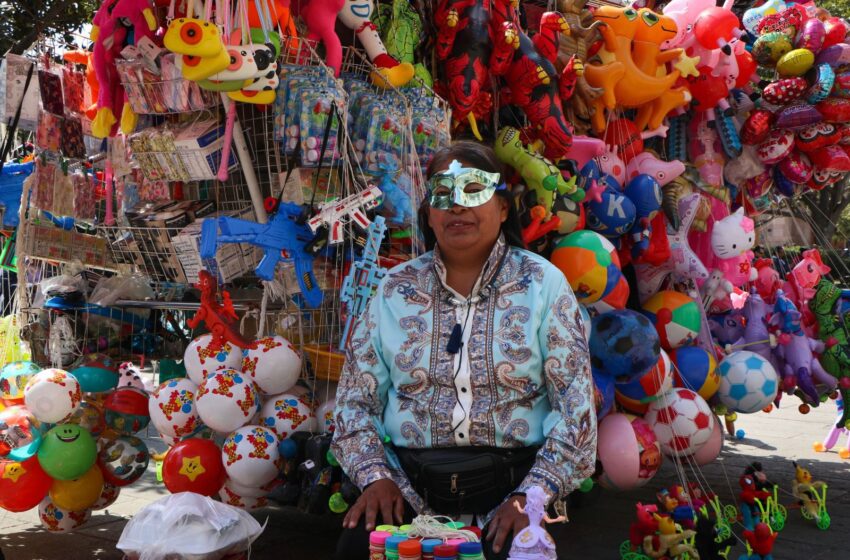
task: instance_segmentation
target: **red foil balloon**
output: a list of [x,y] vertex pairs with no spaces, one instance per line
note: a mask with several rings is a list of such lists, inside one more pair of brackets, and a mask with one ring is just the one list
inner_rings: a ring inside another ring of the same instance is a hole
[[787,157],[778,164],[780,172],[789,180],[795,183],[806,183],[811,177],[814,171],[814,167],[806,154],[801,153],[795,150]]
[[834,124],[822,122],[804,128],[798,131],[797,130],[795,143],[798,150],[805,153],[809,153],[829,145],[838,143],[842,138],[842,131],[837,128]]
[[763,97],[766,102],[776,105],[783,105],[796,100],[804,95],[810,86],[805,78],[798,77],[781,79],[766,86],[763,91]]
[[810,154],[811,162],[819,169],[830,172],[845,172],[850,171],[850,159],[844,149],[836,145],[829,145],[815,151]]
[[824,26],[826,34],[823,44],[823,48],[829,47],[835,45],[845,42],[845,38],[848,32],[846,24],[841,19],[836,17],[832,17],[825,22]]
[[765,109],[757,109],[751,113],[742,127],[740,134],[741,139],[745,144],[756,145],[760,143],[767,137],[776,118],[774,114]]
[[822,114],[824,121],[835,123],[844,123],[850,121],[850,99],[829,98],[819,103],[814,107]]

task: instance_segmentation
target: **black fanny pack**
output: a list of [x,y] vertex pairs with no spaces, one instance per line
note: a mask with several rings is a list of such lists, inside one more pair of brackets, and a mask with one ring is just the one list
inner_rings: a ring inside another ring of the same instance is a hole
[[457,447],[453,448],[425,449],[395,448],[402,467],[415,489],[423,498],[429,507],[438,513],[446,515],[465,513],[485,514],[497,506],[520,484],[534,464],[538,447],[514,448],[510,449],[487,447]]

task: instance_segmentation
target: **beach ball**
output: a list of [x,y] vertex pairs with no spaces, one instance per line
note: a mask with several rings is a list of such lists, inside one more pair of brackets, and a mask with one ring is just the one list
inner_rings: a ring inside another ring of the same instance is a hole
[[715,416],[714,421],[714,427],[711,435],[708,441],[693,455],[692,460],[699,466],[704,466],[714,461],[719,455],[722,450],[724,441],[723,428],[723,424],[719,418]]
[[650,403],[644,418],[653,430],[664,454],[679,457],[691,455],[697,452],[711,437],[715,422],[715,418],[707,402],[695,392],[688,389],[675,388],[660,398]]
[[205,439],[191,438],[178,443],[169,450],[165,457],[162,470],[164,484],[171,493],[192,492],[206,496],[212,496],[217,494],[225,482],[226,474],[222,461],[222,452],[213,441]]
[[730,354],[719,363],[718,370],[721,378],[717,394],[721,402],[732,411],[742,413],[752,413],[760,411],[773,402],[778,390],[778,378],[775,370],[771,364],[760,355],[750,351],[742,350]]
[[15,514],[35,508],[47,494],[54,480],[41,468],[37,458],[33,457],[24,461],[14,461],[6,460],[0,461],[0,507]]
[[693,390],[706,400],[710,400],[718,390],[720,383],[720,376],[716,370],[716,362],[714,356],[702,348],[695,346],[686,346],[671,352],[671,357],[675,366],[675,386]]
[[75,424],[60,424],[55,426],[46,433],[38,450],[37,455],[40,465],[48,475],[57,480],[70,480],[78,478],[88,471],[95,462],[97,454],[97,447],[95,441],[88,431]]
[[653,295],[643,305],[643,312],[655,326],[662,347],[669,351],[684,346],[693,344],[699,334],[701,323],[701,314],[697,303],[693,299],[682,293],[670,290],[664,290]]
[[316,411],[316,417],[318,424],[318,431],[325,433],[333,433],[335,429],[335,417],[334,413],[336,404],[335,399],[330,399],[318,407]]
[[90,509],[95,510],[105,509],[114,503],[118,498],[120,494],[120,489],[118,486],[105,482],[104,482],[101,494],[96,502],[92,505]]
[[250,511],[268,506],[270,501],[264,496],[250,496],[239,494],[227,482],[218,493],[219,498],[222,503],[248,511]]
[[60,508],[47,496],[38,504],[38,512],[39,518],[44,528],[51,532],[69,532],[81,526],[89,520],[91,516],[91,509],[80,511],[71,511]]
[[621,276],[617,284],[611,292],[601,299],[586,306],[588,311],[591,316],[597,316],[609,311],[625,309],[630,293],[628,282],[624,276]]
[[183,437],[191,434],[200,426],[200,419],[196,410],[195,399],[199,387],[191,380],[187,378],[175,378],[161,384],[153,393],[148,403],[148,408],[152,423],[160,433],[174,437]]
[[148,402],[150,398],[146,392],[135,387],[120,387],[109,394],[105,401],[105,419],[107,426],[122,434],[132,434],[140,431],[149,425],[150,419]]
[[101,407],[97,404],[84,400],[76,411],[67,419],[67,423],[76,424],[86,429],[93,436],[98,437],[106,428],[105,415]]
[[149,450],[144,442],[138,437],[126,435],[111,434],[99,441],[99,451],[97,461],[106,481],[111,484],[121,487],[126,486],[136,481],[146,472],[150,458]]
[[598,428],[598,436],[597,457],[602,465],[602,472],[598,480],[603,487],[614,490],[624,491],[642,487],[654,477],[662,462],[662,454],[653,430],[643,419],[630,415],[613,412],[600,421]]
[[81,390],[86,393],[93,393],[109,391],[115,388],[118,383],[118,364],[111,358],[103,354],[89,354],[83,358],[82,363],[71,372],[80,384]]
[[82,511],[94,505],[100,497],[103,489],[104,479],[103,474],[96,464],[80,477],[72,480],[55,480],[49,491],[49,497],[55,505],[62,509],[73,511]]
[[0,371],[0,396],[4,401],[13,402],[23,402],[24,396],[24,390],[30,378],[40,372],[42,368],[32,362],[26,361],[17,361],[5,365]]
[[279,459],[278,442],[276,435],[272,430],[258,426],[245,426],[230,434],[225,440],[222,446],[222,459],[228,477],[236,483],[247,486],[261,486],[269,482],[277,476],[279,470],[277,463]]
[[30,378],[24,390],[24,401],[27,408],[40,422],[53,424],[61,422],[68,418],[79,406],[82,400],[82,393],[79,384],[75,377],[62,369],[46,369]]
[[551,257],[552,263],[564,273],[579,302],[585,304],[596,302],[612,291],[617,285],[621,277],[619,257],[612,243],[597,233],[587,230],[581,230],[568,235],[561,240],[553,251]]
[[38,422],[32,414],[23,406],[13,406],[0,411],[0,458],[8,459],[14,461],[25,461],[36,454],[42,438]]
[[269,398],[261,409],[261,425],[271,429],[281,439],[286,439],[296,432],[302,431],[311,432],[316,430],[317,422],[312,410],[311,401],[308,394],[297,395],[291,393],[283,393]]
[[658,360],[654,366],[640,377],[628,383],[616,383],[615,388],[615,398],[624,408],[637,413],[643,414],[648,403],[654,401],[673,387],[673,369],[670,357],[664,350],[660,350]]
[[302,364],[301,356],[288,340],[280,336],[274,336],[257,340],[253,347],[245,351],[242,363],[242,371],[254,381],[259,391],[264,395],[271,395],[286,392],[294,386],[300,376]]
[[204,334],[194,339],[186,348],[184,355],[184,364],[189,378],[199,386],[210,373],[224,369],[240,369],[243,356],[242,349],[225,342],[220,348],[210,348],[212,340],[212,334]]
[[195,406],[199,417],[205,425],[217,432],[224,433],[230,433],[245,425],[253,418],[260,406],[260,396],[255,384],[247,375],[237,370],[228,369],[215,372],[208,377],[199,387],[195,397]]
[[592,367],[595,371],[608,376],[618,383],[627,383],[639,378],[657,363],[660,353],[660,349],[658,335],[649,320],[639,313],[629,310],[615,310],[596,317],[592,321],[592,332],[589,343]]

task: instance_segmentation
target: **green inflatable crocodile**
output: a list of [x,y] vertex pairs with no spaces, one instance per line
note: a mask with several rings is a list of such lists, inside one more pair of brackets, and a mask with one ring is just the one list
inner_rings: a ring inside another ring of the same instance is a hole
[[838,427],[850,427],[850,406],[846,403],[850,403],[850,335],[843,319],[836,310],[836,304],[842,293],[841,289],[828,280],[822,279],[817,283],[815,296],[809,302],[809,308],[815,316],[819,327],[818,336],[825,344],[826,348],[820,357],[820,363],[828,373],[836,378],[839,383],[838,387],[845,405],[843,409],[843,413],[837,424]]

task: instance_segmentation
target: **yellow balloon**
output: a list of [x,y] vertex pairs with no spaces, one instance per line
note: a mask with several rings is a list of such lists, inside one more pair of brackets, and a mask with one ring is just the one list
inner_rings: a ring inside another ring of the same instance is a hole
[[65,481],[55,479],[48,494],[55,505],[63,509],[71,511],[82,511],[93,505],[99,498],[102,492],[104,483],[103,475],[96,464],[79,478]]
[[776,67],[779,74],[784,77],[802,76],[811,68],[814,63],[815,57],[813,53],[809,49],[802,48],[792,50],[781,57],[777,63]]

